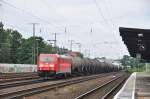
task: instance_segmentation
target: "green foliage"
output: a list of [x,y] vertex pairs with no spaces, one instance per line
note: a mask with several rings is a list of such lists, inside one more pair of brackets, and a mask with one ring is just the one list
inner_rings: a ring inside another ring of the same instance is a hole
[[146,67],[144,66],[140,66],[142,67],[137,68],[139,67],[128,68],[128,71],[133,72],[142,72],[146,71]]
[[[126,69],[127,67],[129,71],[140,71],[138,72],[143,71],[145,70],[145,63],[141,62],[141,60],[139,59],[134,58],[126,55],[125,54],[121,60],[122,65],[126,67]],[[130,69],[129,67],[130,65]]]
[[6,30],[0,30],[0,61],[3,62],[8,61],[6,62],[10,63],[10,56],[9,58],[10,54],[10,33],[7,33],[12,31],[8,30],[4,31]]
[[[18,31],[14,31],[10,30],[11,31],[7,33],[10,33],[10,43],[9,41],[10,45],[10,59],[11,63],[20,63],[19,57],[22,56],[20,54],[22,53],[19,53],[21,48],[22,40],[22,36]],[[19,60],[16,60],[17,59]]]
[[83,54],[79,52],[78,54],[78,58],[79,57],[83,58]]
[[[0,29],[0,63],[12,63],[17,64],[15,63],[20,64],[33,64],[33,43],[34,37],[31,37],[27,39],[23,38],[21,34],[18,31],[9,29],[5,30],[4,29]],[[64,54],[63,49],[59,50],[61,49],[57,47],[55,48],[53,47],[47,43],[46,43],[42,37],[35,37],[35,49],[36,59],[37,61],[37,56],[41,53],[54,53],[58,52],[62,54]],[[65,51],[68,51],[66,48]]]

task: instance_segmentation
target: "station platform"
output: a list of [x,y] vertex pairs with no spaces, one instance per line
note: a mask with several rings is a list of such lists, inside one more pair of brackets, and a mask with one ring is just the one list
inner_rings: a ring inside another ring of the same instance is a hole
[[125,83],[124,85],[120,90],[114,97],[114,99],[150,99],[150,73],[141,73],[135,72],[131,74],[131,75]]

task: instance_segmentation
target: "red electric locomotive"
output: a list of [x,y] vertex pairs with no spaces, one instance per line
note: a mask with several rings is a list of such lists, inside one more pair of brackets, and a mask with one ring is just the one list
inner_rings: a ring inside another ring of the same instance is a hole
[[57,54],[40,54],[38,58],[37,69],[38,73],[40,77],[54,77],[60,75],[65,75],[69,73],[70,75],[71,71],[71,58],[69,56],[65,56]]

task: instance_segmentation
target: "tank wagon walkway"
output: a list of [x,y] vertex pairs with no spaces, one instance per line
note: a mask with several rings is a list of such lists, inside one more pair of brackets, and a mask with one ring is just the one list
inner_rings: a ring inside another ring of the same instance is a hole
[[116,95],[114,98],[115,99],[150,99],[150,82],[149,84],[150,80],[150,73],[135,73],[137,72],[133,73],[132,74],[128,79],[124,85],[121,89]]

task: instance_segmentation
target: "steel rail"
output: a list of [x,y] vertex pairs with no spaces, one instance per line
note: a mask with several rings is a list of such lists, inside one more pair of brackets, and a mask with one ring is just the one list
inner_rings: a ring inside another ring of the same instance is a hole
[[32,74],[36,74],[36,72],[23,72],[21,73],[1,73],[0,75],[18,75],[27,74],[31,73]]
[[121,86],[121,84],[125,82],[127,78],[126,76],[125,78],[116,85],[107,93],[102,97],[100,98],[103,99],[107,99],[111,94],[112,93],[119,87]]
[[9,83],[4,83],[0,84],[0,89],[13,87],[20,86],[27,85],[31,84],[45,82],[41,80],[33,79],[35,80],[26,80],[17,82]]
[[0,79],[4,79],[13,78],[24,77],[29,76],[33,75],[31,76],[36,76],[38,74],[36,73],[19,73],[15,74],[0,74]]
[[[17,81],[19,82],[14,82],[6,81],[6,83],[0,83],[0,89],[13,87],[27,85],[36,83],[47,82],[51,80],[56,80],[54,78],[46,80],[41,79],[37,80],[39,79],[34,79],[30,78],[32,79],[23,79],[23,81],[21,80],[22,81],[18,80]],[[8,82],[10,83],[7,83]]]
[[0,84],[9,82],[18,81],[25,80],[29,80],[37,78],[39,76],[35,77],[28,77],[18,78],[6,79],[0,79]]
[[102,88],[113,82],[117,80],[123,76],[125,75],[122,75],[118,77],[107,82],[103,84],[98,86],[98,87],[92,89],[76,97],[75,99],[81,99],[85,97],[98,90],[101,88]]
[[30,89],[26,89],[15,92],[5,93],[0,94],[0,97],[10,99],[14,99],[18,98],[16,99],[21,98],[27,96],[28,96],[39,93],[50,90],[61,87],[69,85],[78,83],[90,80],[95,79],[98,77],[100,77],[100,78],[112,75],[112,73],[108,73],[110,74],[105,74],[93,75],[88,77],[84,77],[71,80],[68,80],[60,82],[53,84],[48,85],[34,88]]

